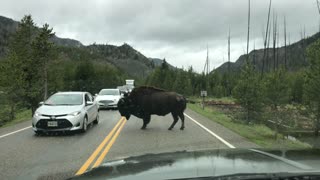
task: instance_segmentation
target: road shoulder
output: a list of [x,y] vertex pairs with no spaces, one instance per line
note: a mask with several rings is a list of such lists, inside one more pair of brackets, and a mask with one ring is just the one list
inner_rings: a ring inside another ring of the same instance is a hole
[[[185,112],[186,114],[195,119],[204,126],[210,130],[218,135],[226,141],[228,142],[237,148],[258,148],[260,147],[256,144],[243,137],[227,128],[203,116],[195,112],[188,108],[187,108]],[[194,123],[191,121],[187,121],[186,124],[186,128],[188,128],[188,123]]]
[[[24,128],[32,126],[31,125],[31,120],[25,120],[27,121],[23,121],[19,123],[4,127],[0,127],[0,136],[2,136],[6,134],[11,133],[15,131],[17,131]],[[25,129],[27,130],[31,130],[31,128],[27,128],[29,129]]]

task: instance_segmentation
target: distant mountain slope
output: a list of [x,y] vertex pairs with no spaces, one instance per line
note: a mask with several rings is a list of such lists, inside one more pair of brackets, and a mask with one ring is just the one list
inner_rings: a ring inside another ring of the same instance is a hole
[[[96,44],[85,46],[81,44],[81,42],[72,39],[62,38],[56,36],[51,39],[59,48],[59,55],[60,59],[70,60],[74,60],[74,61],[87,59],[92,60],[99,63],[106,63],[111,64],[123,71],[127,74],[131,76],[141,78],[147,76],[153,69],[151,61],[141,53],[136,50],[126,43],[120,46],[108,45],[96,45]],[[5,56],[8,47],[8,43],[10,35],[14,33],[18,25],[18,22],[8,18],[0,16],[0,59]]]
[[[149,58],[149,60],[153,62],[154,66],[157,67],[161,66],[164,61],[164,60],[157,58]],[[174,69],[175,67],[170,64],[167,62],[167,63],[169,67],[170,68]]]
[[[10,35],[15,32],[18,25],[18,22],[6,17],[0,16],[0,57],[2,57],[5,55],[6,49],[7,48]],[[71,39],[64,38],[60,38],[56,36],[55,35],[52,39],[52,40],[55,44],[63,46],[78,47],[83,46],[79,41]]]
[[[287,69],[290,71],[296,71],[308,65],[308,60],[306,56],[306,48],[320,38],[320,33],[316,33],[316,34],[312,36],[294,43],[287,47]],[[262,70],[263,48],[258,50],[254,50],[249,53],[249,58],[255,66],[256,69],[260,71]],[[244,64],[246,59],[246,55],[242,55],[234,62],[230,62],[230,71],[239,71]],[[270,48],[266,50],[268,55],[265,65],[264,70],[269,71],[273,69],[274,63],[273,54],[273,50],[274,49]],[[276,53],[276,65],[278,60],[278,66],[285,65],[285,47],[281,47],[276,49],[279,53]],[[223,72],[228,72],[228,61],[216,69],[216,71]]]

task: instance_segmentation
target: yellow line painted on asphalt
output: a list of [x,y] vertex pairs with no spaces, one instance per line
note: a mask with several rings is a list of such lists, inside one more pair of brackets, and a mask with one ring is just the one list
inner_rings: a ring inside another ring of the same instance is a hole
[[94,160],[98,155],[105,145],[113,135],[116,130],[117,130],[119,126],[122,122],[126,122],[124,117],[122,117],[115,126],[112,130],[106,137],[102,142],[96,149],[92,154],[82,166],[78,171],[76,174],[77,175],[79,175],[85,172]]
[[98,167],[102,162],[105,157],[111,148],[117,138],[126,122],[127,121],[124,121],[113,137],[104,150],[100,155],[99,158],[98,158],[93,166],[93,168]]

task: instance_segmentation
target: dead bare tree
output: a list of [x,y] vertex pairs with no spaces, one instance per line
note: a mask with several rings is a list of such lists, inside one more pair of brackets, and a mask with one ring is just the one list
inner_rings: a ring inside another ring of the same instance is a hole
[[267,20],[266,33],[264,40],[264,50],[262,62],[261,78],[263,77],[265,62],[266,55],[267,49],[266,50],[268,37],[269,27],[269,21],[270,17],[271,5],[272,1],[270,0],[269,3],[269,7]]
[[266,59],[266,63],[268,67],[267,66],[267,70],[271,71],[271,64],[272,64],[269,57],[270,44],[271,32],[271,21],[270,20],[269,24],[270,22],[269,27],[270,25],[269,29],[268,36],[267,44]]
[[229,26],[228,40],[228,75],[230,72],[230,28]]
[[287,33],[286,28],[286,16],[284,16],[284,67],[286,71],[287,67],[287,41],[286,43],[287,38],[287,34],[285,33]]
[[250,32],[250,0],[248,0],[248,25],[247,40],[247,64],[249,60],[249,46]]
[[273,15],[273,71],[275,71],[276,67],[276,48],[277,32],[277,14],[276,16],[274,12]]
[[[277,36],[276,34],[277,39],[276,52],[276,69],[280,68],[279,67],[279,56],[280,44],[279,43],[280,39],[280,35],[279,31],[278,22],[277,24],[276,32]],[[276,16],[276,18],[277,23],[278,21]]]
[[291,45],[290,32],[288,35],[288,63],[287,61],[288,65],[290,63],[291,55]]
[[257,66],[256,65],[256,51],[255,46],[255,42],[254,40],[253,54],[253,67]]
[[228,69],[227,84],[227,92],[229,97],[231,94],[230,79],[231,79],[230,74],[230,41],[231,37],[230,32],[230,28],[229,26],[228,41]]
[[305,25],[303,29],[301,28],[300,34],[302,42],[302,48],[303,54],[302,52],[303,59],[303,63],[306,63],[305,46],[305,40],[306,36],[305,29]]

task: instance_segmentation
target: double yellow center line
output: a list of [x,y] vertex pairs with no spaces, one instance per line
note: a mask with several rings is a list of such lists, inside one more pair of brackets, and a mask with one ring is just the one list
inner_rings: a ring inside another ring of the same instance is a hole
[[125,116],[124,118],[123,116],[112,130],[105,138],[101,143],[96,149],[82,166],[77,172],[76,175],[79,175],[85,172],[96,158],[99,154],[103,148],[105,148],[104,149],[93,165],[92,168],[98,167],[102,162],[105,157],[114,143],[116,139],[117,138],[126,122]]

